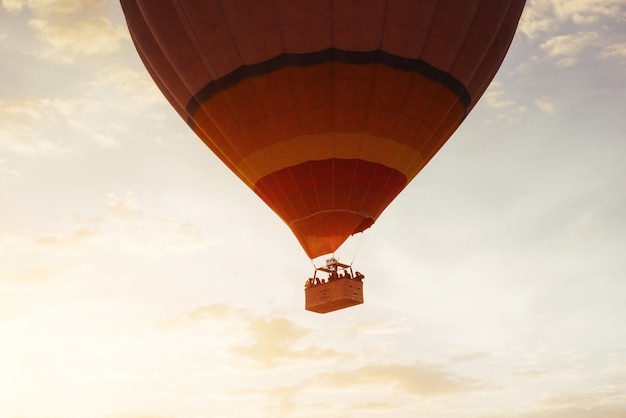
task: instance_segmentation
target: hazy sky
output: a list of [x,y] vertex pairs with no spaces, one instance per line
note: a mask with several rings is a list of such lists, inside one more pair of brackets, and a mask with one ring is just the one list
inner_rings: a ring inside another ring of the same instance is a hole
[[324,316],[304,311],[303,284],[314,268],[287,227],[198,140],[157,91],[135,53],[118,2],[111,0],[0,0],[0,418],[384,417],[475,418],[625,418],[626,410],[626,0],[529,0],[506,61],[486,94],[455,135],[368,232],[337,255],[365,274],[365,304]]

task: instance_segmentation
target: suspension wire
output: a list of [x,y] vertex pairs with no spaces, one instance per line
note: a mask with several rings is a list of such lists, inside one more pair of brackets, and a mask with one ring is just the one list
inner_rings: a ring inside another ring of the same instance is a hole
[[[317,257],[313,259],[310,259],[310,261],[315,270],[326,265],[326,261],[331,258],[337,258],[336,253],[334,252],[332,253],[326,254],[322,256]],[[321,266],[316,265],[316,260],[320,265]]]
[[358,239],[356,248],[354,252],[354,254],[350,263],[350,267],[352,267],[352,265],[354,262],[354,261],[359,253],[365,238],[365,232],[363,231],[358,234],[360,235]]
[[[358,233],[359,237],[356,241],[356,245],[352,253],[352,257],[349,264],[351,268],[355,260],[360,251],[365,240],[365,231],[363,231]],[[314,259],[310,259],[311,265],[316,271],[318,267],[316,264],[316,260],[323,266],[326,260],[330,258],[334,258],[338,260],[341,258],[341,255],[337,255],[336,251],[325,255],[323,260],[320,261],[321,256]],[[344,247],[344,250],[340,252],[345,254],[346,249]]]

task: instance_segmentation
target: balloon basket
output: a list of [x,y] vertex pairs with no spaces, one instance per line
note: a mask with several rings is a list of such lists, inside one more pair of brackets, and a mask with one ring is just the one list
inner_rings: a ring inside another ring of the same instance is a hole
[[312,287],[305,289],[305,309],[317,313],[326,313],[342,309],[364,303],[363,294],[363,283],[354,279],[344,278],[316,285]]
[[[333,257],[325,261],[327,265],[316,268],[314,276],[305,282],[305,309],[312,312],[321,313],[327,313],[363,303],[363,279],[365,276],[359,272],[354,273],[350,265],[341,263]],[[327,275],[327,278],[320,279],[317,274]]]

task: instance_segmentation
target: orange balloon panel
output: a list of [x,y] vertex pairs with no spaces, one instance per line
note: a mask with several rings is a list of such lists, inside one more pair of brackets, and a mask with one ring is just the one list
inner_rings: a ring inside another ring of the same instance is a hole
[[478,100],[495,74],[512,40],[525,1],[515,0],[420,1],[416,0],[204,0],[121,0],[133,39],[144,64],[168,100],[212,151],[287,223],[310,258],[334,252],[350,235],[368,228],[406,185],[440,149]]

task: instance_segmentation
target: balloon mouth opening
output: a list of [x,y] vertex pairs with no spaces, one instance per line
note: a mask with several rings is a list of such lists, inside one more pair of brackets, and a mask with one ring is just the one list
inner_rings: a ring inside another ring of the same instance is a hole
[[352,235],[362,232],[368,228],[374,223],[374,219],[365,214],[353,211],[342,210],[327,211],[319,212],[305,218],[300,219],[290,223],[289,226],[292,231],[311,260],[325,255],[332,254]]
[[354,235],[362,232],[371,227],[374,223],[374,219],[367,217],[368,218],[364,218],[351,235]]

